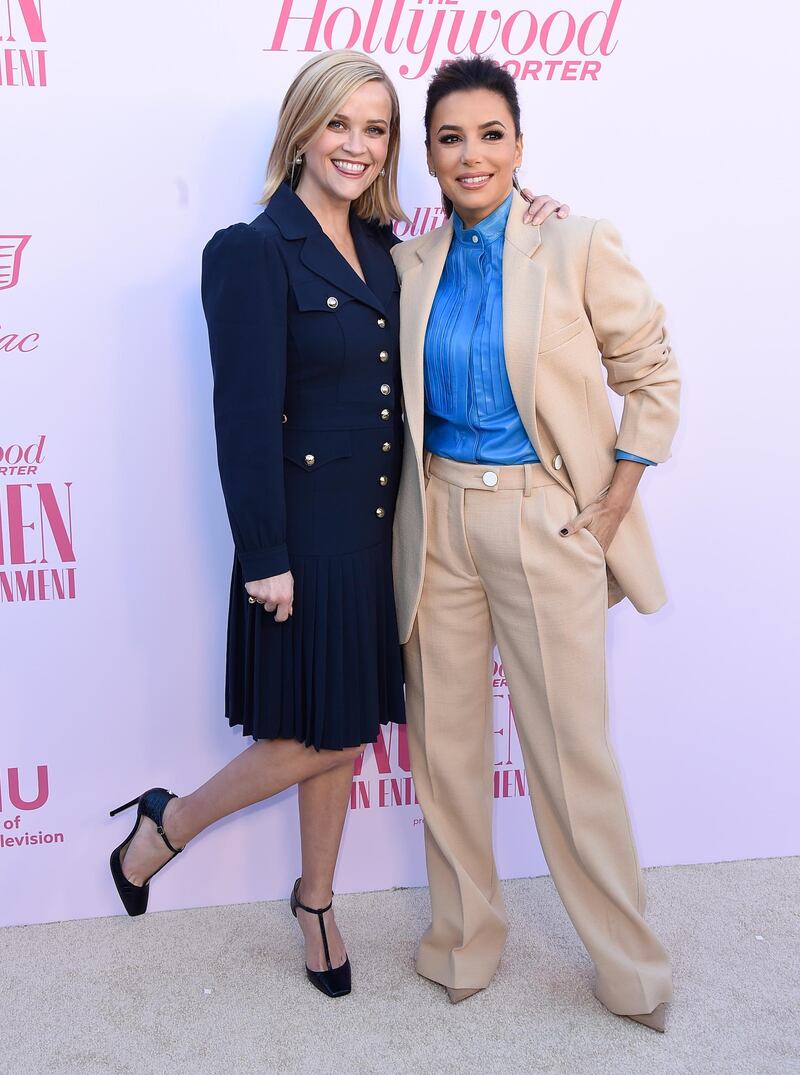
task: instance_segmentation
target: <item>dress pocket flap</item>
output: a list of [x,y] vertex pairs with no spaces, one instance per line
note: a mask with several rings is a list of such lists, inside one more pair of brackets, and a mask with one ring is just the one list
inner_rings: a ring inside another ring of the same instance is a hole
[[312,471],[335,460],[351,457],[352,453],[351,435],[348,430],[309,431],[295,429],[284,433],[284,456],[293,463],[305,470]]

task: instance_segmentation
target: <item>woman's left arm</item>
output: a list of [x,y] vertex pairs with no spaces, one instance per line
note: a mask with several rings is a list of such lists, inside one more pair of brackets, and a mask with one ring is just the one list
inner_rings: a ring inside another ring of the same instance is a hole
[[609,387],[624,398],[623,414],[616,443],[617,462],[611,484],[561,532],[565,537],[586,525],[606,551],[629,509],[647,464],[667,461],[678,422],[680,378],[664,324],[664,312],[644,278],[626,256],[617,230],[606,220],[595,223],[590,241],[585,281],[584,301],[606,369]]

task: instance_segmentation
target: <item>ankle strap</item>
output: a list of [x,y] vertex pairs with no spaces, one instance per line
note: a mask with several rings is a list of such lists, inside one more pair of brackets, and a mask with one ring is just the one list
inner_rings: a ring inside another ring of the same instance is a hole
[[307,912],[319,915],[322,915],[331,909],[333,900],[330,901],[328,905],[323,908],[313,908],[306,905],[299,900],[295,894],[295,901],[297,906]]
[[179,854],[184,848],[175,848],[170,842],[167,837],[163,826],[159,825],[157,827],[157,831],[168,848],[173,854]]

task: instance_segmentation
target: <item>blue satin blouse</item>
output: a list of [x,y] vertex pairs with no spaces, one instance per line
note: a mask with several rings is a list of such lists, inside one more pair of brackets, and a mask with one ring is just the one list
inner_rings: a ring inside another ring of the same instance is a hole
[[[424,447],[434,454],[464,462],[506,465],[538,462],[538,457],[523,424],[513,397],[505,363],[502,316],[502,264],[505,230],[512,199],[512,195],[473,228],[466,228],[457,214],[453,213],[453,237],[427,325],[424,348],[426,413]],[[616,456],[649,464],[647,460],[617,450]]]

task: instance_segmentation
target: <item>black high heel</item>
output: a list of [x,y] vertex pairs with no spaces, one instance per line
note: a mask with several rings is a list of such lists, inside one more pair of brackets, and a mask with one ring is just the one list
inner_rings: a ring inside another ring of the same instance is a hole
[[121,855],[136,835],[143,817],[147,817],[156,825],[158,833],[174,857],[184,849],[174,847],[168,840],[163,827],[163,813],[167,804],[175,795],[163,788],[152,788],[130,802],[111,811],[109,816],[113,816],[138,804],[136,822],[128,837],[111,853],[110,860],[111,873],[119,895],[129,916],[143,915],[147,909],[150,881],[166,862],[141,886],[135,885],[126,878],[123,873]]
[[327,970],[321,971],[314,971],[306,966],[307,977],[316,988],[330,997],[339,997],[351,993],[351,965],[348,957],[340,967],[332,968],[326,931],[323,916],[332,906],[332,900],[326,907],[319,909],[309,907],[299,901],[297,894],[301,878],[297,878],[290,899],[290,905],[293,915],[297,918],[297,908],[318,916],[327,964]]

